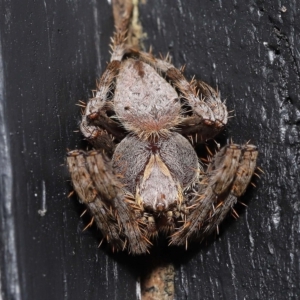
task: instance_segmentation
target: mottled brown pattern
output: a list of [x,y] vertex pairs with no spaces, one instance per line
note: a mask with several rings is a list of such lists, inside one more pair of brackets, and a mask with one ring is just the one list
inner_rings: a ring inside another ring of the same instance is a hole
[[159,261],[154,261],[147,271],[147,275],[142,277],[141,286],[141,292],[142,300],[170,300],[174,299],[174,285],[175,267],[171,264],[163,263]]

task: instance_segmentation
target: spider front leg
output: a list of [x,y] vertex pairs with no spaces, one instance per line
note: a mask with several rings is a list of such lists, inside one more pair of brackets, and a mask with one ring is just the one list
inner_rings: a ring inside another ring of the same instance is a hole
[[101,130],[100,128],[104,129],[109,133],[120,139],[124,138],[124,133],[121,128],[119,124],[110,118],[109,119],[108,112],[111,110],[110,105],[111,92],[114,87],[115,79],[118,73],[120,67],[121,61],[115,61],[110,62],[107,67],[98,84],[96,94],[94,98],[89,99],[84,112],[82,116],[82,120],[80,125],[80,129],[85,138],[91,143],[93,144],[97,143],[97,139],[101,134]]
[[258,152],[256,146],[247,144],[243,146],[234,144],[229,144],[221,149],[213,158],[202,181],[200,183],[199,193],[190,207],[190,211],[184,224],[176,233],[171,236],[171,244],[181,245],[186,244],[189,239],[196,238],[201,239],[215,230],[235,204],[237,200],[245,191],[255,170]]
[[123,58],[127,51],[126,40],[127,32],[125,29],[116,31],[113,38],[111,47],[113,50],[110,63],[107,66],[97,85],[95,97],[89,99],[82,116],[82,120],[80,125],[80,129],[82,133],[89,142],[93,144],[99,144],[97,140],[101,133],[101,129],[103,129],[114,136],[120,141],[126,136],[125,131],[119,123],[110,117],[114,114],[113,107],[113,94],[115,87],[115,82],[119,72]]
[[75,150],[68,153],[67,161],[74,188],[83,203],[86,205],[98,227],[101,231],[103,235],[115,250],[122,250],[126,248],[133,254],[139,254],[146,253],[150,244],[144,233],[141,220],[143,212],[136,204],[132,195],[124,190],[123,186],[117,179],[113,172],[109,160],[103,155],[95,150],[87,153]]
[[[181,133],[186,136],[191,135],[197,135],[199,142],[203,142],[216,136],[224,127],[227,123],[228,119],[228,113],[225,104],[221,101],[220,97],[219,92],[215,91],[211,86],[202,81],[193,80],[191,84],[191,89],[193,93],[200,97],[200,99],[197,97],[195,102],[189,100],[195,98],[190,96],[189,95],[188,102],[192,109],[193,114],[185,118],[180,125]],[[212,112],[211,117],[202,117],[203,102],[208,106],[211,112]]]
[[207,84],[201,81],[192,80],[189,84],[180,71],[174,67],[168,67],[165,73],[167,77],[178,90],[181,96],[183,96],[186,101],[187,107],[190,107],[192,114],[185,117],[179,126],[183,135],[197,134],[198,138],[198,142],[204,142],[208,139],[212,138],[224,128],[228,120],[228,113],[225,104],[220,100],[219,93]]

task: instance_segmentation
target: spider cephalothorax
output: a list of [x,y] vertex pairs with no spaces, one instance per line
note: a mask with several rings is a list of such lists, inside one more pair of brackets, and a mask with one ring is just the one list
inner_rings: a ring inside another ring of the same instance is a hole
[[257,150],[255,146],[247,144],[243,145],[228,144],[212,157],[205,172],[188,137],[193,136],[198,144],[212,138],[224,128],[228,119],[227,109],[216,91],[204,82],[193,80],[189,83],[183,75],[181,70],[175,68],[168,59],[157,59],[150,53],[142,52],[131,46],[127,41],[129,14],[125,15],[124,20],[114,35],[111,60],[99,82],[94,98],[90,99],[85,108],[80,127],[83,134],[95,149],[89,152],[75,150],[68,153],[68,164],[74,188],[81,200],[86,205],[98,227],[107,241],[116,250],[127,249],[134,254],[146,253],[151,244],[151,239],[161,231],[167,235],[171,244],[186,245],[188,240],[199,239],[215,230],[245,190],[248,185],[256,167]]

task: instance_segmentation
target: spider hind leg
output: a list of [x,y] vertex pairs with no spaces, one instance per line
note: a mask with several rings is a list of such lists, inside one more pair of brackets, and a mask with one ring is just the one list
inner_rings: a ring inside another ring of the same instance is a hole
[[150,244],[142,224],[140,221],[142,214],[142,209],[136,205],[133,196],[126,192],[123,186],[117,179],[112,170],[109,160],[102,154],[97,151],[86,152],[74,150],[68,153],[67,161],[74,188],[82,202],[86,205],[103,235],[115,250],[122,250],[126,248],[133,254],[139,254],[146,253]]
[[216,229],[236,203],[238,198],[244,193],[249,184],[256,167],[256,163],[258,152],[256,146],[247,144],[242,146],[234,144],[229,144],[224,147],[214,156],[200,185],[199,195],[195,199],[191,209],[182,227],[175,233],[171,237],[171,244],[182,245],[186,244],[186,241],[192,239],[202,239]]

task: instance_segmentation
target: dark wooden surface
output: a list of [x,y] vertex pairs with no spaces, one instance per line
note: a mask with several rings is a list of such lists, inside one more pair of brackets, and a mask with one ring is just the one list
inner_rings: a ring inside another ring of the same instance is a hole
[[[99,234],[93,229],[81,233],[88,220],[78,218],[83,209],[74,198],[66,199],[70,188],[66,167],[62,166],[67,148],[84,147],[80,134],[75,133],[81,113],[75,105],[78,99],[87,99],[95,85],[95,78],[101,75],[109,58],[108,46],[113,27],[111,7],[108,1],[48,1],[0,0],[0,123],[1,269],[1,299],[136,299],[136,280],[142,269],[151,263],[151,257],[132,258],[124,254],[113,255],[103,247],[98,250]],[[187,64],[186,75],[189,79],[194,75],[219,88],[229,108],[235,114],[221,140],[231,136],[235,142],[243,143],[250,139],[260,149],[259,164],[266,174],[255,182],[257,188],[250,188],[242,199],[249,207],[239,207],[240,220],[229,219],[222,225],[220,236],[187,252],[180,249],[156,249],[157,254],[176,265],[175,285],[176,299],[300,299],[300,254],[299,245],[300,223],[300,187],[299,183],[300,155],[300,52],[300,3],[296,0],[286,1],[284,9],[280,1],[195,1],[149,1],[140,5],[140,18],[148,38],[144,42],[146,46],[152,45],[155,53],[170,53],[176,66]]]

